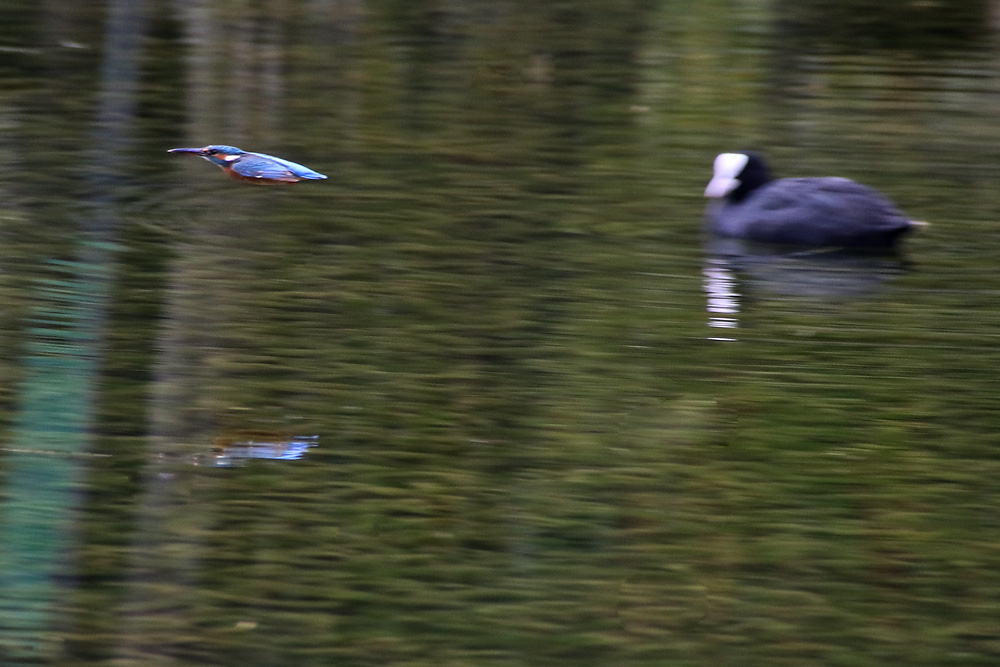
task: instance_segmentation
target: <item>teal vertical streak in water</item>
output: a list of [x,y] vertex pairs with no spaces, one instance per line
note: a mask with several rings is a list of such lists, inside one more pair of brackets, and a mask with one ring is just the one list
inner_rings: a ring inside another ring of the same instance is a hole
[[66,574],[73,542],[74,510],[77,504],[76,485],[87,444],[91,409],[91,394],[95,371],[98,317],[93,313],[107,284],[100,270],[88,264],[66,263],[55,265],[59,278],[40,282],[27,353],[25,381],[21,388],[19,407],[8,451],[3,455],[3,485],[0,489],[0,662],[7,666],[51,657],[59,645],[55,625],[60,594],[59,576]]

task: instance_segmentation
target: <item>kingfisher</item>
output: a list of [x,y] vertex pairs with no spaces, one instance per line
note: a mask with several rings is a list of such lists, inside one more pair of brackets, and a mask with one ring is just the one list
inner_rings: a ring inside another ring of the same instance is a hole
[[168,150],[169,153],[188,153],[197,155],[219,166],[233,179],[259,185],[268,185],[287,184],[313,180],[324,180],[328,177],[300,164],[265,154],[244,151],[236,147],[225,145],[209,145],[202,148],[176,148]]

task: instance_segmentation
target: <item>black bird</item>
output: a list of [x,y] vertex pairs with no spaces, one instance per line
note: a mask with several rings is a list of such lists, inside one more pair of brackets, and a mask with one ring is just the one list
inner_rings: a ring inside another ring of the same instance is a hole
[[722,153],[715,159],[713,176],[704,195],[722,200],[710,204],[706,213],[709,231],[719,236],[737,238],[763,243],[792,244],[806,246],[831,246],[851,248],[890,248],[918,223],[909,219],[886,197],[868,187],[847,179],[834,177],[773,179],[767,165],[758,154],[746,153]]

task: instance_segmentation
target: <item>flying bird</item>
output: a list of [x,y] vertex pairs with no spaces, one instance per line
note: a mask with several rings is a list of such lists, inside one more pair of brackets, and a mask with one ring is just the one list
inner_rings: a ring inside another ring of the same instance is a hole
[[236,180],[259,185],[268,185],[287,184],[313,180],[324,180],[328,177],[300,164],[265,154],[244,151],[236,147],[224,145],[209,145],[202,148],[176,148],[168,150],[169,153],[187,153],[197,155],[219,166],[227,175]]

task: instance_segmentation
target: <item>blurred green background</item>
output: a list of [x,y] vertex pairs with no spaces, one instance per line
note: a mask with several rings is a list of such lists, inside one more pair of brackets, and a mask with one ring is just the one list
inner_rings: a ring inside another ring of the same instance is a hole
[[[1000,661],[999,237],[1000,61],[995,3],[983,1],[525,0],[6,0],[0,9],[0,661],[4,666],[595,667],[995,665]],[[706,252],[701,232],[702,195],[715,153],[749,147],[765,152],[781,175],[847,175],[884,191],[914,218],[929,221],[894,259]],[[261,189],[229,180],[213,165],[165,149],[222,142],[295,160],[330,176],[327,182]],[[280,446],[313,434],[317,443],[298,460],[222,460],[253,441]]]

